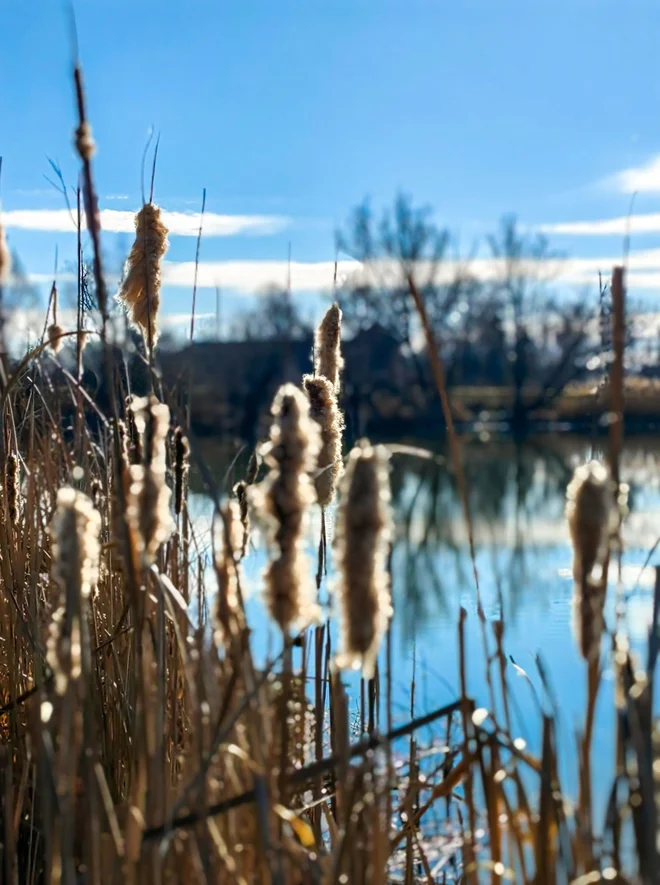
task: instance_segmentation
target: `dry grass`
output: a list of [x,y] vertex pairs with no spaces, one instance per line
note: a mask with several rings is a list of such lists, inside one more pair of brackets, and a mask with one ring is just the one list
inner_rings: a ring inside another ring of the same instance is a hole
[[[340,493],[342,513],[339,554],[345,556],[342,601],[350,634],[344,662],[367,662],[357,724],[352,722],[326,616],[317,627],[291,634],[292,621],[316,604],[312,571],[300,548],[318,473],[318,435],[302,388],[287,387],[277,396],[261,494],[238,484],[235,498],[221,503],[193,439],[186,443],[178,397],[161,390],[151,348],[157,331],[147,322],[147,366],[155,394],[142,401],[126,400],[115,352],[107,343],[107,316],[91,164],[92,144],[79,68],[76,72],[80,115],[78,134],[101,300],[104,366],[112,395],[109,415],[98,414],[70,378],[75,420],[70,431],[61,397],[49,397],[40,346],[9,375],[0,392],[2,483],[0,498],[0,751],[2,766],[0,829],[4,881],[14,883],[274,883],[278,885],[508,881],[523,883],[655,882],[659,861],[656,841],[660,731],[651,714],[660,611],[660,579],[656,588],[653,628],[644,665],[631,654],[619,624],[606,631],[616,669],[617,750],[612,765],[612,796],[604,825],[598,826],[591,808],[591,725],[599,678],[597,657],[586,665],[590,699],[579,756],[580,794],[573,814],[558,778],[555,718],[558,702],[539,663],[547,704],[539,711],[540,755],[535,757],[511,733],[504,623],[482,621],[490,708],[480,708],[466,692],[465,611],[458,624],[462,696],[425,716],[393,727],[391,642],[380,656],[377,647],[389,615],[387,458],[365,444],[351,455]],[[271,523],[271,541],[270,608],[284,634],[278,652],[261,669],[255,665],[239,562],[249,553],[247,500]],[[188,513],[187,460],[194,457],[216,501],[213,566],[220,590],[214,624],[207,619],[208,558]],[[438,349],[433,370],[447,417],[452,414]],[[431,725],[442,742],[429,755],[420,728]],[[452,428],[454,466],[463,485],[460,442]],[[356,628],[373,601],[387,603],[380,613],[367,612],[367,633]],[[609,476],[617,477],[618,444],[614,434]],[[582,546],[582,565],[598,545]],[[246,482],[253,487],[258,473],[251,469]],[[611,479],[616,506],[621,491]],[[333,343],[334,367],[342,357]]]

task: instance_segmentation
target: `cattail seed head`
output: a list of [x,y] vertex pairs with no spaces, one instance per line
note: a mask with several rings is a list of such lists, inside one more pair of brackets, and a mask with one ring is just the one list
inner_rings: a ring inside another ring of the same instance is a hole
[[94,141],[90,124],[85,121],[75,130],[75,147],[81,159],[87,161],[91,160],[96,150],[96,146]]
[[47,337],[49,346],[53,353],[57,354],[61,349],[64,343],[64,329],[55,323],[48,326]]
[[247,552],[250,531],[249,514],[248,485],[245,481],[239,481],[234,485],[233,490],[237,500],[239,509],[239,516],[242,530],[241,535],[241,542],[239,547],[240,559],[244,558]]
[[169,410],[167,406],[158,402],[154,396],[133,401],[132,406],[138,431],[142,431],[142,463],[130,465],[129,473],[127,516],[135,537],[144,567],[150,566],[154,561],[159,548],[170,536],[173,526],[169,508],[171,492],[166,483],[166,439],[169,427]]
[[168,231],[161,218],[161,208],[152,203],[147,203],[138,212],[135,219],[136,237],[126,262],[125,275],[117,297],[125,305],[132,323],[141,330],[150,344],[155,344],[158,337],[157,319],[160,302],[161,272],[161,261],[168,247],[167,236]]
[[271,556],[265,575],[267,605],[271,616],[285,635],[293,625],[306,626],[317,617],[318,611],[314,601],[315,587],[311,578],[310,564],[304,549],[310,506],[314,501],[315,495],[310,473],[314,470],[320,447],[319,427],[309,418],[309,403],[304,393],[292,384],[285,384],[277,393],[272,406],[273,421],[270,431],[270,442],[264,449],[265,459],[271,470],[259,486],[253,487],[253,498],[257,512],[261,513],[267,522]]
[[339,393],[340,379],[340,373],[343,366],[343,360],[341,354],[341,327],[342,311],[336,303],[330,307],[317,329],[315,335],[315,374],[327,378],[333,386],[335,393]]
[[336,663],[341,668],[362,669],[364,678],[373,678],[380,642],[392,614],[390,583],[387,561],[392,532],[391,497],[389,481],[389,454],[383,446],[372,446],[363,440],[349,454],[345,473],[340,484],[340,500],[337,517],[336,540],[338,577],[335,588],[341,611],[342,644]]
[[189,456],[190,448],[188,440],[181,427],[177,427],[174,434],[175,464],[175,513],[178,517],[181,514],[186,493],[189,468]]
[[321,433],[321,447],[318,458],[315,485],[318,502],[324,507],[330,504],[333,500],[337,483],[343,470],[342,455],[342,438],[344,426],[343,415],[338,406],[334,387],[327,377],[306,375],[302,381],[310,402],[310,416],[319,425]]
[[81,621],[84,616],[83,601],[90,597],[98,580],[100,549],[99,537],[101,528],[101,517],[88,497],[72,488],[65,487],[58,491],[56,509],[50,532],[52,540],[52,576],[59,590],[60,604],[53,618],[47,648],[47,658],[55,676],[55,686],[58,694],[63,694],[70,680],[77,680],[81,673]]
[[7,242],[4,228],[0,218],[0,286],[8,282],[11,271],[11,254]]
[[7,514],[11,524],[16,525],[18,521],[20,486],[20,466],[18,457],[13,451],[7,456],[6,467],[6,492]]
[[590,580],[595,567],[602,565],[607,549],[613,511],[613,498],[612,485],[607,469],[596,460],[577,468],[566,492],[566,515],[574,554],[573,569],[575,584],[580,587]]
[[217,645],[221,644],[228,648],[232,639],[240,630],[245,623],[239,596],[239,558],[242,535],[242,530],[239,505],[236,500],[229,500],[221,513],[216,513],[213,524],[213,543],[214,565],[218,586],[218,591],[215,609],[215,630],[214,637]]
[[576,644],[581,655],[587,662],[596,659],[600,651],[601,639],[604,627],[604,608],[606,589],[603,585],[586,582],[581,589],[575,584],[572,603],[572,626]]

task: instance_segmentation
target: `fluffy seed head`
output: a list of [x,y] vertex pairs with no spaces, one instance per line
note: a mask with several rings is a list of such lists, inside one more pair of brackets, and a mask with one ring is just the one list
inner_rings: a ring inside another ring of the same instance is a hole
[[93,137],[90,123],[84,122],[76,129],[75,136],[75,147],[81,159],[88,161],[93,157],[96,147]]
[[48,343],[51,350],[56,354],[60,351],[64,343],[64,329],[55,323],[53,323],[48,328],[47,333]]
[[566,515],[574,554],[573,571],[576,585],[581,586],[591,578],[596,565],[602,565],[607,549],[607,544],[613,509],[612,485],[607,469],[598,461],[592,461],[577,468],[566,492]]
[[166,483],[166,438],[169,427],[169,410],[167,406],[158,402],[154,396],[134,401],[132,405],[137,429],[141,433],[142,463],[130,465],[127,515],[135,536],[144,567],[150,566],[154,561],[159,548],[170,536],[173,526],[169,508],[171,492]]
[[335,545],[338,576],[335,588],[341,611],[342,643],[336,662],[340,668],[362,669],[364,678],[373,678],[380,642],[392,614],[390,583],[387,560],[392,531],[391,498],[389,479],[389,454],[383,446],[372,446],[365,441],[358,444],[349,455],[345,473],[340,485],[340,502],[337,517]]
[[317,329],[315,335],[315,373],[328,379],[337,394],[339,391],[339,378],[343,363],[341,352],[341,327],[342,311],[336,303],[330,307]]
[[52,540],[52,573],[54,581],[59,590],[59,607],[54,616],[51,626],[47,649],[47,658],[55,676],[56,693],[63,694],[70,680],[76,681],[81,673],[81,621],[85,614],[82,607],[96,586],[99,569],[101,517],[88,497],[72,488],[66,487],[58,491],[56,509],[50,532]]
[[329,505],[333,500],[337,483],[343,470],[342,455],[342,438],[344,426],[343,415],[338,406],[334,387],[327,377],[306,375],[303,379],[303,385],[308,395],[310,403],[310,416],[319,425],[321,433],[321,447],[318,458],[315,485],[318,502],[323,506]]
[[586,582],[582,588],[575,585],[572,603],[572,621],[573,631],[577,647],[583,658],[588,661],[594,660],[600,652],[601,639],[604,627],[604,608],[606,588],[601,585]]
[[310,473],[314,470],[320,446],[318,426],[309,418],[309,403],[304,393],[292,384],[281,386],[272,405],[273,421],[270,432],[270,442],[265,448],[264,453],[270,472],[262,483],[253,489],[253,498],[257,511],[262,514],[267,524],[271,553],[271,558],[265,573],[266,597],[269,612],[284,634],[294,625],[305,626],[317,617],[318,611],[314,601],[315,589],[311,576],[310,564],[304,548],[309,516],[308,509],[315,499],[315,493]]
[[136,237],[126,262],[125,275],[117,297],[125,305],[132,323],[142,331],[149,343],[155,344],[158,337],[157,317],[160,304],[161,261],[168,247],[167,236],[167,229],[162,221],[160,208],[152,203],[146,203],[137,214],[135,219]]
[[232,499],[227,502],[221,514],[215,514],[213,525],[213,539],[214,565],[218,586],[218,592],[215,609],[215,642],[228,648],[233,636],[237,635],[244,623],[239,594],[239,567],[238,562],[242,537],[242,530],[239,504]]

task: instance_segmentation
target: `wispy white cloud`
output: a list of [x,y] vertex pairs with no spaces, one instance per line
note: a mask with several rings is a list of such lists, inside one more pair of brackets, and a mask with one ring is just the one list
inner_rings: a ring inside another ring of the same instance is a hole
[[637,167],[631,167],[620,172],[607,179],[606,183],[625,193],[660,193],[660,155],[655,155],[647,163]]
[[[203,231],[205,236],[216,237],[240,234],[273,234],[288,225],[288,218],[279,216],[243,215],[224,215],[208,212],[204,214]],[[73,232],[76,228],[68,211],[68,209],[37,209],[11,210],[3,212],[2,218],[4,226],[8,229],[18,229],[38,231]],[[191,213],[168,211],[164,210],[162,214],[163,221],[168,228],[171,235],[186,236],[197,236],[200,223],[200,213]],[[135,233],[135,212],[128,210],[104,209],[100,212],[102,229],[114,233]]]
[[621,216],[609,219],[603,219],[586,221],[564,222],[543,224],[538,227],[540,231],[548,234],[574,236],[624,236],[628,233],[660,233],[660,213],[648,213],[628,216]]
[[[332,287],[334,274],[334,261],[302,262],[292,262],[272,260],[228,260],[230,261],[199,262],[197,282],[200,287],[219,287],[241,292],[253,292],[269,286],[286,286],[290,277],[292,291],[301,291],[324,290]],[[163,281],[165,285],[189,287],[193,284],[195,277],[195,262],[168,262],[163,263]],[[337,269],[338,281],[343,282],[349,274],[360,267],[359,262],[349,261],[339,261]]]
[[[290,278],[291,292],[327,292],[333,289],[334,261],[296,262],[261,260],[229,260],[213,262],[199,262],[197,284],[199,288],[219,288],[243,295],[259,293],[270,286],[286,287]],[[599,270],[607,277],[614,265],[621,262],[621,253],[590,257],[562,258],[541,261],[531,260],[518,264],[519,273],[570,285],[597,284]],[[349,281],[354,283],[387,285],[400,284],[402,271],[396,262],[383,260],[364,265],[351,259],[338,262],[337,275],[339,286]],[[486,282],[503,278],[507,267],[503,260],[481,257],[466,263],[447,260],[441,264],[435,278],[438,283],[452,282],[459,272],[466,272],[475,279]],[[629,286],[641,288],[660,288],[660,249],[632,250],[628,258]],[[172,262],[164,261],[162,278],[164,287],[192,288],[195,278],[195,262]],[[49,285],[52,281],[52,273],[35,273],[28,276],[31,283]],[[422,279],[429,275],[431,268],[429,262],[417,262],[415,273]],[[73,274],[59,274],[58,282],[75,281]],[[112,290],[120,281],[114,277],[107,281]]]

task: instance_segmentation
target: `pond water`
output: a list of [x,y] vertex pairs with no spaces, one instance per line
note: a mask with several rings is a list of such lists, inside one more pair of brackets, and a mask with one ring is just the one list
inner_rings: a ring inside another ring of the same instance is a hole
[[[586,703],[586,666],[578,652],[572,633],[572,555],[563,514],[566,486],[576,465],[603,452],[590,440],[556,436],[536,439],[522,446],[484,438],[465,442],[464,459],[473,518],[477,565],[483,606],[487,620],[505,619],[505,653],[528,674],[529,682],[510,662],[507,675],[512,689],[514,728],[534,752],[540,748],[541,721],[531,682],[540,698],[544,694],[534,656],[540,655],[559,703],[558,734],[563,788],[576,792],[575,734],[583,726]],[[392,563],[395,614],[392,627],[393,701],[395,720],[402,722],[411,716],[410,688],[414,669],[416,681],[415,716],[425,713],[459,697],[458,617],[461,606],[466,609],[468,690],[479,706],[489,706],[474,580],[462,514],[452,476],[442,453],[422,458],[399,444],[392,458],[392,489],[397,533]],[[660,564],[660,551],[641,569],[660,534],[660,439],[635,439],[627,444],[622,462],[622,480],[630,485],[629,513],[624,526],[623,591],[628,597],[624,626],[634,647],[645,651],[652,610],[654,564]],[[595,808],[601,821],[614,770],[615,722],[611,671],[604,653],[605,671],[596,711],[593,754],[603,775],[594,779]],[[267,557],[257,534],[244,565],[246,584],[253,590],[247,607],[258,659],[279,651],[281,641],[265,616],[260,597],[261,572]],[[211,504],[202,494],[192,495],[191,509],[202,544],[210,539]],[[606,608],[607,625],[612,625],[618,572],[612,568]],[[218,457],[214,464],[212,448],[208,454],[219,482],[226,472],[226,458]],[[359,693],[350,675],[347,679],[356,711]],[[328,535],[332,538],[334,513],[328,513]],[[310,549],[320,529],[313,527]]]

